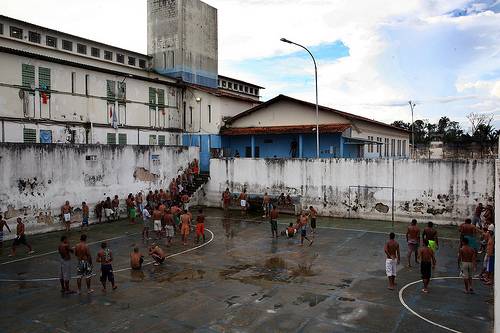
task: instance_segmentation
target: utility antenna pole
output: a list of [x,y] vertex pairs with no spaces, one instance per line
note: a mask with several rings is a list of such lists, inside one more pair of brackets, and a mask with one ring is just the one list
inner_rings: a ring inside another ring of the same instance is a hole
[[416,105],[415,103],[410,100],[408,103],[409,103],[411,111],[411,119],[412,123],[411,123],[412,141],[412,158],[416,159],[415,158],[415,150],[414,131],[414,108]]

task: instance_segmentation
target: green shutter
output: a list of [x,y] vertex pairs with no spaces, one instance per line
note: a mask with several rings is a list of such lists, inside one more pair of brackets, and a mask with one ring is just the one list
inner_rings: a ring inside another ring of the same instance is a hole
[[149,135],[149,145],[156,145],[156,135]]
[[165,91],[162,89],[158,89],[158,104],[159,106],[163,106],[165,103]]
[[34,87],[35,83],[35,69],[34,65],[22,64],[22,86],[29,88]]
[[36,143],[36,129],[23,128],[23,139],[24,143]]
[[111,100],[114,100],[115,98],[115,81],[109,80],[107,80],[107,98]]
[[127,143],[127,134],[121,133],[119,133],[118,136],[118,144],[121,145],[126,145]]
[[165,135],[158,135],[158,143],[160,146],[164,146],[165,144]]
[[107,133],[107,144],[116,144],[116,134],[114,133]]
[[51,73],[49,68],[39,67],[39,88],[43,90],[50,90],[51,84]]
[[149,104],[151,105],[155,105],[156,103],[156,89],[151,87],[149,89]]
[[126,98],[126,83],[124,82],[118,82],[118,91],[117,93],[118,99],[125,100]]

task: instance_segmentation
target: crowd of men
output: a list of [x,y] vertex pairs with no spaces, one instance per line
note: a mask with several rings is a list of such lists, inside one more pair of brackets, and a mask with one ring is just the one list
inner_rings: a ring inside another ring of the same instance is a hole
[[[486,285],[493,285],[494,264],[495,258],[494,254],[495,242],[494,233],[495,229],[492,206],[488,204],[485,208],[481,203],[476,208],[472,219],[467,219],[459,227],[459,250],[457,256],[458,267],[464,282],[464,294],[474,294],[473,279],[478,278]],[[437,231],[432,222],[428,222],[426,227],[421,231],[417,224],[417,220],[413,219],[407,229],[406,238],[408,251],[406,259],[407,267],[411,267],[413,254],[415,263],[420,266],[420,271],[423,284],[422,293],[428,293],[432,272],[436,266],[436,253],[439,249],[439,240]],[[392,231],[389,235],[389,240],[383,248],[386,255],[386,272],[389,282],[388,289],[393,290],[397,287],[395,282],[397,267],[401,260],[400,247],[395,239],[395,235]],[[478,261],[480,264],[478,270]]]

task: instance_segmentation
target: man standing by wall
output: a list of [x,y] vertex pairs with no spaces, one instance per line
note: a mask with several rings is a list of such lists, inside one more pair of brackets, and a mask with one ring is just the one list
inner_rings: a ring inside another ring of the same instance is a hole
[[408,257],[407,255],[408,263],[408,267],[412,267],[411,264],[411,257],[412,253],[415,253],[415,261],[418,265],[417,253],[418,247],[420,240],[420,231],[417,225],[417,220],[413,219],[408,227],[406,235],[406,238],[408,246]]
[[61,211],[62,217],[65,224],[66,232],[69,232],[70,230],[71,218],[72,207],[70,205],[69,201],[66,201],[64,205],[62,206]]

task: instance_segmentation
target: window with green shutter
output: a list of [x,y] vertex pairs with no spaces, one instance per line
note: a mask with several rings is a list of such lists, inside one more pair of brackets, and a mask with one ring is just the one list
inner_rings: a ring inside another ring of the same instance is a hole
[[109,80],[107,80],[107,96],[108,100],[114,100],[116,95],[115,92],[115,81]]
[[116,144],[116,133],[107,133],[107,144]]
[[22,86],[29,88],[34,87],[35,83],[35,69],[34,65],[22,64]]
[[127,145],[127,134],[123,133],[119,133],[118,136],[118,144],[121,145]]
[[156,142],[156,135],[149,135],[149,145],[154,145],[158,144]]
[[124,82],[117,82],[118,84],[117,98],[121,100],[125,100],[126,98],[126,83]]
[[51,72],[49,68],[39,67],[39,85],[40,89],[45,90],[50,90],[51,84]]
[[23,128],[23,142],[26,143],[36,143],[36,129]]
[[164,146],[166,141],[165,140],[165,135],[158,135],[158,143],[160,146]]
[[158,92],[158,104],[159,106],[163,106],[165,103],[165,91],[162,89],[158,89],[157,94]]
[[149,89],[149,104],[151,105],[155,105],[156,103],[156,89],[151,87]]

